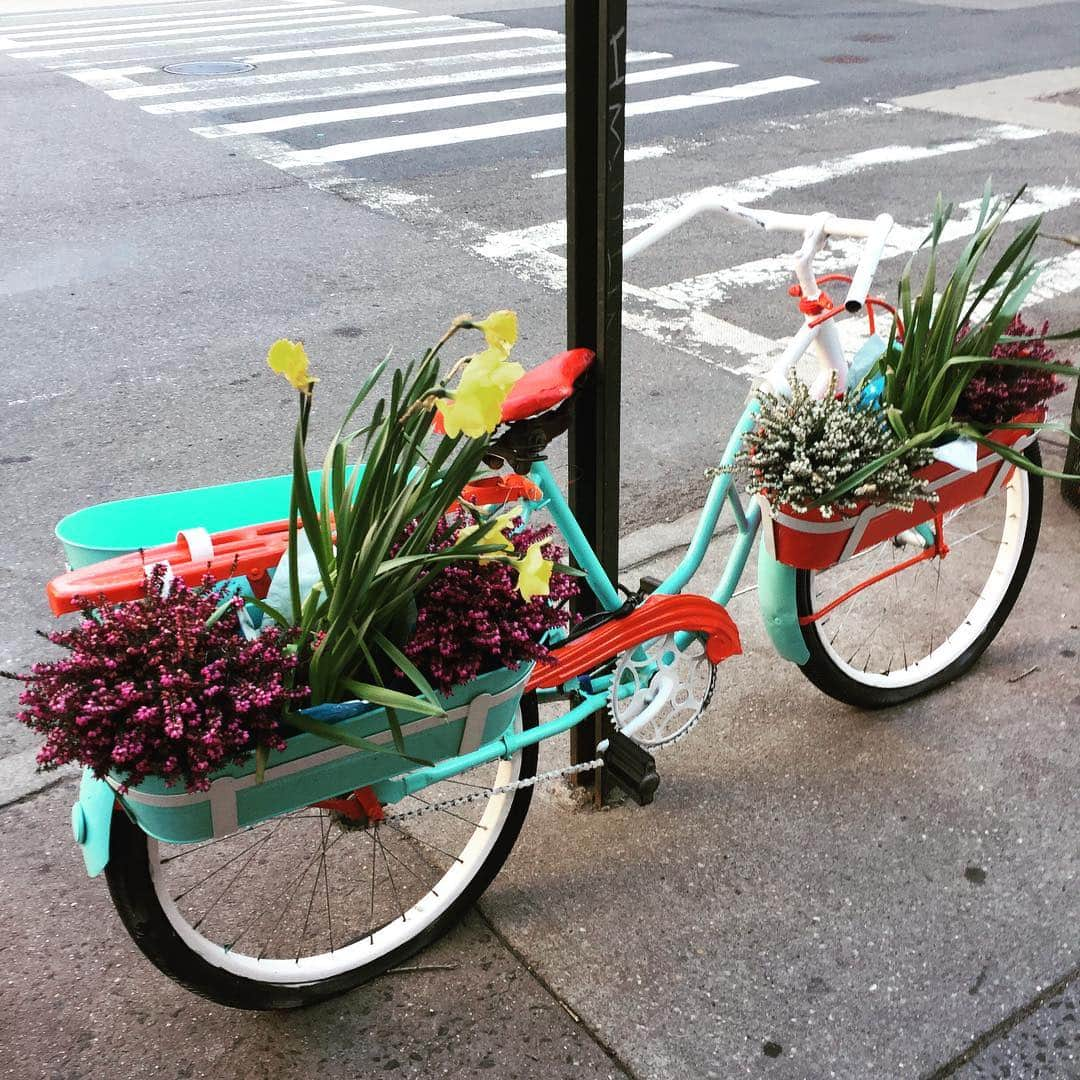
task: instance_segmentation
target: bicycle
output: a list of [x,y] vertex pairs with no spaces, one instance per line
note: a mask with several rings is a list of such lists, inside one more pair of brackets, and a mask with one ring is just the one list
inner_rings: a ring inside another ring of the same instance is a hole
[[[745,504],[728,472],[757,413],[752,399],[734,427],[684,559],[665,581],[627,595],[603,572],[542,453],[568,425],[574,387],[586,376],[592,354],[573,349],[532,370],[503,405],[504,428],[492,450],[511,470],[486,493],[488,504],[520,499],[527,513],[546,512],[561,532],[600,609],[555,646],[553,663],[522,671],[487,696],[510,704],[513,714],[432,766],[416,766],[238,829],[235,810],[198,843],[165,843],[143,830],[134,812],[168,798],[183,810],[186,796],[118,795],[114,788],[86,773],[72,822],[92,874],[104,870],[114,905],[137,945],[161,971],[195,992],[228,1006],[261,1009],[301,1006],[343,992],[394,967],[453,927],[491,882],[514,846],[538,781],[603,767],[610,743],[599,745],[597,760],[537,775],[538,745],[608,708],[620,737],[651,751],[688,735],[714,695],[716,665],[742,651],[737,628],[726,611],[763,529],[758,562],[758,596],[768,636],[780,657],[796,664],[819,689],[843,702],[869,709],[894,705],[941,686],[969,670],[997,634],[1023,586],[1040,529],[1042,485],[1039,477],[987,454],[972,475],[944,468],[939,490],[961,492],[946,509],[925,507],[921,517],[878,511],[833,524],[810,523],[794,548],[783,546],[794,526],[757,499]],[[764,381],[777,392],[787,389],[789,369],[811,348],[822,366],[817,385],[844,387],[848,369],[833,316],[856,316],[887,304],[867,294],[893,220],[884,214],[873,221],[777,213],[703,200],[666,217],[626,245],[630,258],[702,211],[720,211],[766,229],[803,235],[794,266],[804,324]],[[252,554],[242,571],[255,579],[281,555],[281,528],[260,527],[218,550],[205,528],[186,530],[174,553],[175,571],[201,571],[216,557],[219,577],[236,576],[237,550]],[[832,235],[865,241],[842,305],[830,305],[812,271],[813,259]],[[683,592],[701,565],[725,508],[734,518],[734,539],[723,572],[709,597]],[[254,515],[282,496],[279,480],[244,487]],[[1037,464],[1039,452],[1032,433],[1012,431],[1013,443]],[[242,781],[226,776],[215,784],[227,804]],[[138,514],[162,509],[164,496],[144,499]],[[540,722],[542,703],[560,703],[561,714]],[[780,561],[783,548],[807,556]],[[823,557],[826,541],[840,547]]]

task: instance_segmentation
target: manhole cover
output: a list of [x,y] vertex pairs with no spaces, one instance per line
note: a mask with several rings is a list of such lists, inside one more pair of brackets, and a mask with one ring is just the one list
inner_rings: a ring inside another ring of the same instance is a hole
[[895,41],[895,35],[890,33],[870,32],[863,32],[848,36],[847,40],[856,42],[871,43],[880,43]]
[[246,63],[233,61],[194,61],[167,65],[162,69],[166,72],[181,75],[208,76],[216,75],[237,74],[254,70],[254,65]]
[[820,58],[824,63],[839,64],[860,64],[868,61],[868,57],[864,56],[849,54],[842,54],[838,55],[828,56]]

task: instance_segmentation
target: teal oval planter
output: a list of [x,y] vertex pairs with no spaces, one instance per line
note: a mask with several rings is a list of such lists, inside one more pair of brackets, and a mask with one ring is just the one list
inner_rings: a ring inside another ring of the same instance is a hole
[[[214,775],[209,792],[186,793],[167,786],[163,779],[151,777],[119,798],[130,815],[147,834],[168,843],[200,842],[408,772],[417,767],[411,757],[434,763],[472,751],[502,736],[511,726],[532,665],[523,663],[517,670],[499,669],[485,674],[441,699],[447,713],[434,717],[398,710],[407,757],[391,752],[374,752],[336,744],[306,732],[290,738],[284,751],[270,753],[263,782],[256,784],[254,756],[241,765],[225,767]],[[357,701],[303,710],[319,719],[340,724],[341,731],[393,746],[385,710]]]

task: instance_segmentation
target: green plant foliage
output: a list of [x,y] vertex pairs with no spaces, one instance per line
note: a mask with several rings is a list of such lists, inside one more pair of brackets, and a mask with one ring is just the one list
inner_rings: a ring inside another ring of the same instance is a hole
[[[1077,369],[1067,364],[1052,364],[1036,358],[994,357],[994,349],[1004,343],[1029,340],[1041,341],[1079,337],[1080,330],[1026,339],[1006,333],[1041,272],[1032,253],[1043,220],[1036,216],[1005,246],[980,283],[976,282],[1009,211],[1023,192],[1023,188],[1010,198],[994,197],[988,181],[984,191],[975,230],[939,291],[939,246],[955,207],[938,196],[929,233],[919,249],[929,246],[929,262],[917,293],[912,282],[915,253],[905,267],[898,288],[898,306],[905,330],[901,343],[895,323],[888,347],[863,382],[883,375],[881,406],[900,443],[892,453],[870,460],[827,494],[831,502],[851,493],[896,457],[949,438],[965,436],[1001,454],[1012,462],[1048,477],[1063,475],[1033,465],[1027,457],[1001,446],[986,436],[992,429],[1008,425],[981,423],[955,415],[967,385],[979,370],[988,365],[1036,368],[1043,373],[1076,377]],[[1026,424],[1025,427],[1064,429],[1058,425]]]
[[[302,390],[293,446],[293,479],[288,552],[293,619],[256,600],[275,621],[299,626],[296,649],[315,704],[358,697],[386,708],[397,751],[403,747],[394,709],[437,715],[443,709],[427,680],[401,652],[414,599],[435,565],[482,557],[501,558],[506,543],[484,542],[485,529],[465,532],[450,545],[431,550],[436,531],[464,487],[481,470],[491,437],[432,436],[432,409],[448,396],[440,371],[439,351],[456,330],[475,325],[461,320],[423,358],[391,372],[389,394],[376,400],[367,425],[347,430],[386,370],[386,361],[377,366],[355,396],[324,455],[318,503],[333,513],[319,513],[310,481],[306,446],[313,387]],[[302,527],[319,570],[319,580],[305,598],[300,595],[297,538]],[[402,671],[418,692],[419,698],[387,686],[394,669]],[[305,716],[290,716],[293,726],[325,735],[324,728]],[[363,470],[351,468],[353,457],[366,463]]]

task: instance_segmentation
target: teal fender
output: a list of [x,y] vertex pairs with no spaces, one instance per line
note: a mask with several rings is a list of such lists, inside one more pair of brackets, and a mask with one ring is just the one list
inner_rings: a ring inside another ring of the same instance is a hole
[[81,848],[87,872],[92,877],[98,876],[105,868],[109,859],[111,820],[114,812],[115,792],[105,781],[94,778],[92,771],[84,769],[78,800],[72,808],[72,827],[75,840]]
[[780,563],[768,552],[763,539],[760,545],[757,574],[760,609],[767,633],[780,656],[801,666],[808,662],[809,655],[798,620],[795,586],[796,572],[793,568]]

